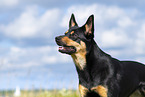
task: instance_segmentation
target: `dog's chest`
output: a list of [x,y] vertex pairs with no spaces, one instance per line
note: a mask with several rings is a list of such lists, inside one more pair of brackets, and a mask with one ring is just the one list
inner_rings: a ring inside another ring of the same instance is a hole
[[86,65],[86,53],[77,53],[72,55],[71,55],[76,66],[81,70],[83,70]]

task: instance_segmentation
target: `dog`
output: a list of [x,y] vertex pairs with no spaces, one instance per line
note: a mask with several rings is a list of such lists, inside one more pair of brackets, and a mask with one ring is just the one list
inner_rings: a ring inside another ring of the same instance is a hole
[[79,27],[75,19],[74,14],[72,14],[72,15],[69,22],[69,28],[65,33],[64,35],[58,36],[54,38],[56,42],[59,47],[59,52],[71,55],[72,58],[75,64],[79,79],[79,90],[81,97],[130,97],[130,95],[136,91],[139,91],[140,96],[135,96],[138,97],[145,97],[145,65],[141,63],[133,61],[121,61],[102,51],[94,40],[94,15],[91,15],[83,26]]

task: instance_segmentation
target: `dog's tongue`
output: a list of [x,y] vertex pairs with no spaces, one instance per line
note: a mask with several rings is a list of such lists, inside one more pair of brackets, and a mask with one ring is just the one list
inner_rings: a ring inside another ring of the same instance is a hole
[[59,50],[63,50],[64,47],[59,47]]

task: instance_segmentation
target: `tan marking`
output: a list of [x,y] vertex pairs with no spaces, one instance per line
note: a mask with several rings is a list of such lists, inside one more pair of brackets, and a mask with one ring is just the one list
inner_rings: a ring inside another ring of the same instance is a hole
[[[83,70],[86,65],[86,48],[85,43],[81,41],[80,43],[81,43],[80,47],[77,47],[77,52],[71,55],[77,67],[79,67],[80,70]],[[78,49],[79,49],[79,50],[78,51]]]
[[73,31],[69,34],[73,34],[75,32]]
[[102,97],[109,97],[107,95],[108,89],[101,85],[99,85],[99,86],[91,88],[91,90],[96,92]]
[[67,31],[64,33],[67,34],[69,32]]
[[89,35],[92,34],[91,29],[93,29],[86,24],[85,26],[86,30],[86,34],[85,32],[86,35],[88,32]]
[[71,27],[75,26],[75,24],[76,23],[72,22]]
[[89,30],[89,26],[87,24],[85,25],[86,31],[87,33]]
[[82,41],[80,41],[80,44],[70,39],[66,36],[62,38],[62,43],[63,41],[66,45],[67,43],[67,46],[74,46],[76,48],[76,52],[71,55],[76,66],[81,70],[83,70],[86,64],[86,46],[84,42]]
[[88,91],[89,93],[89,90],[85,87],[79,84],[79,90],[81,97],[85,97]]

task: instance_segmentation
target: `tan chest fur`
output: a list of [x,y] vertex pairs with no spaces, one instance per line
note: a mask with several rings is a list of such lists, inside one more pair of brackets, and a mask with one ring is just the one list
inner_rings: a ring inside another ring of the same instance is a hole
[[72,57],[75,64],[80,70],[83,70],[84,66],[85,68],[86,62],[86,58],[85,54],[77,53],[75,54],[73,54]]
[[71,55],[76,66],[81,70],[83,70],[83,69],[86,65],[86,56],[87,50],[86,52],[86,47],[85,43],[81,41],[79,45],[77,46],[75,46],[77,50],[77,52]]

